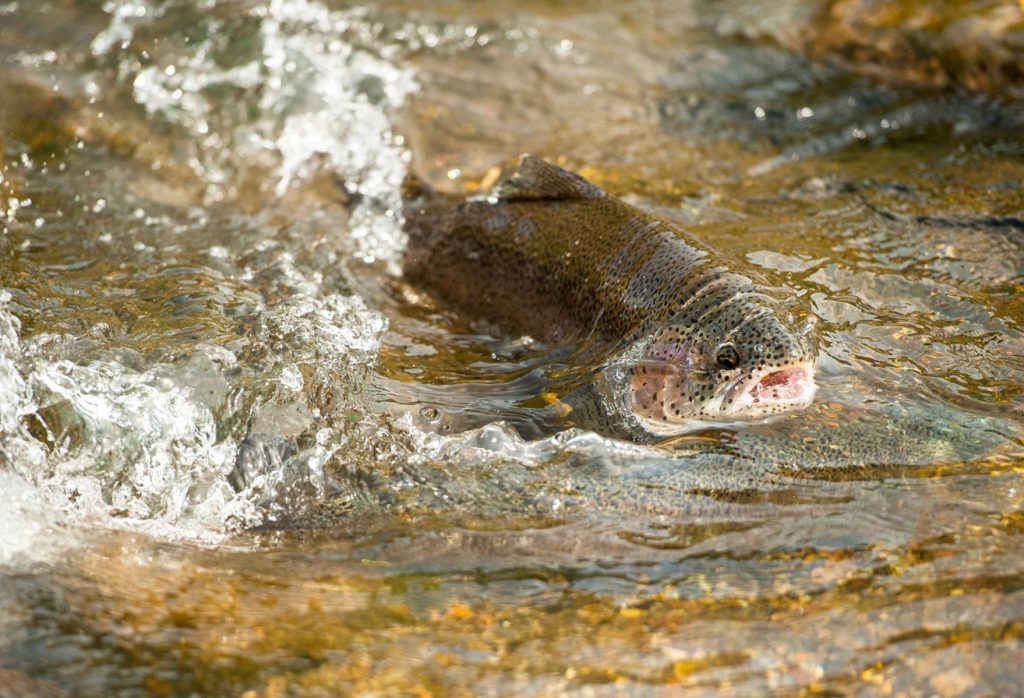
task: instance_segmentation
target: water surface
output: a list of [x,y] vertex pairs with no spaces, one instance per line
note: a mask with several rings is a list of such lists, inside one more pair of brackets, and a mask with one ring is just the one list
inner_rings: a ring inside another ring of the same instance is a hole
[[[754,13],[735,3],[345,3],[314,0],[62,2],[0,4],[0,225],[0,683],[16,695],[722,695],[807,694],[1008,695],[1018,690],[1024,653],[1024,441],[1024,117],[1013,92],[951,70],[942,81],[876,70],[826,41],[813,42],[819,6],[795,1]],[[657,445],[630,444],[545,421],[542,397],[563,368],[557,348],[506,334],[401,281],[400,183],[408,167],[447,192],[472,192],[527,151],[575,168],[617,196],[683,224],[741,268],[755,269],[802,296],[818,321],[820,392],[810,410],[781,419]],[[1013,23],[992,25],[1013,42]]]

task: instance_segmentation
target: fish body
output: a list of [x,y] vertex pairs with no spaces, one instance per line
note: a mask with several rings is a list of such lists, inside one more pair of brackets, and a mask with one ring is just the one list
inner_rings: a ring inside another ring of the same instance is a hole
[[458,201],[410,184],[403,213],[409,240],[403,263],[405,276],[456,305],[507,330],[578,350],[577,355],[610,368],[585,391],[609,408],[603,412],[624,414],[653,434],[677,434],[707,423],[729,422],[799,409],[813,400],[815,347],[807,325],[787,310],[792,295],[733,270],[679,227],[611,196],[583,178],[536,157],[524,156],[513,176],[486,194]]

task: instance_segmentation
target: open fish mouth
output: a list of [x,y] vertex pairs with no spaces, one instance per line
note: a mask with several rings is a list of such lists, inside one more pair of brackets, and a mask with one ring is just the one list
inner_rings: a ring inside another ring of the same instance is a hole
[[814,378],[813,364],[803,362],[780,367],[767,368],[741,373],[720,388],[714,396],[700,408],[686,408],[681,400],[694,389],[688,382],[694,378],[692,374],[681,370],[676,366],[662,362],[646,362],[636,365],[644,370],[634,372],[630,388],[630,399],[633,413],[645,429],[655,434],[674,435],[713,425],[729,424],[786,413],[804,408],[813,401],[817,388]]
[[813,377],[813,369],[803,365],[797,365],[761,371],[755,374],[747,380],[741,380],[730,386],[723,394],[721,412],[726,415],[739,415],[745,413],[761,414],[774,413],[802,408],[812,403],[817,387]]

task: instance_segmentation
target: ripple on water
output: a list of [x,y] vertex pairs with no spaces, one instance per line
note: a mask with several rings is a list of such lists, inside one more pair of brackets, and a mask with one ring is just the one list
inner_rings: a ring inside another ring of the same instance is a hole
[[331,10],[319,2],[274,0],[268,3],[248,3],[234,9],[198,13],[193,3],[125,3],[114,8],[111,25],[94,39],[91,52],[101,61],[110,63],[117,83],[130,88],[130,98],[152,117],[169,121],[187,138],[188,164],[200,174],[206,187],[206,203],[247,198],[251,165],[269,166],[268,179],[277,178],[269,195],[281,197],[289,188],[327,168],[354,200],[349,236],[355,255],[367,262],[381,260],[392,265],[405,240],[398,221],[400,184],[409,158],[400,138],[393,132],[389,116],[417,87],[412,71],[389,58],[402,44],[382,45],[374,34],[375,20],[363,9]]
[[[218,540],[228,531],[261,522],[266,513],[257,507],[262,497],[280,485],[281,473],[264,473],[239,493],[230,481],[241,436],[229,426],[234,421],[251,419],[254,427],[291,437],[315,427],[319,415],[314,389],[323,388],[323,370],[336,377],[354,371],[363,356],[372,356],[383,322],[354,299],[335,296],[317,302],[311,299],[279,305],[258,315],[275,336],[276,345],[261,345],[259,338],[251,338],[238,353],[270,362],[258,376],[240,367],[234,353],[218,346],[199,346],[184,359],[135,371],[113,361],[54,361],[23,350],[13,332],[6,333],[4,361],[13,369],[3,375],[15,385],[9,395],[21,399],[5,401],[4,456],[17,472],[46,491],[65,514],[162,534]],[[329,442],[325,439],[303,452],[303,469],[291,478],[312,478],[328,452]],[[237,390],[257,378],[272,390],[262,390],[239,401]],[[308,375],[312,394],[305,394],[303,374]],[[346,388],[333,377],[330,387],[339,391]],[[294,414],[291,425],[282,417]]]
[[[21,99],[0,103],[5,168],[0,186],[0,436],[0,626],[4,631],[0,680],[37,672],[72,691],[209,694],[268,693],[671,693],[682,686],[699,694],[869,690],[1012,693],[1021,641],[1020,330],[1020,111],[1002,95],[978,96],[882,82],[791,52],[793,17],[809,27],[814,3],[788,2],[765,12],[736,3],[597,5],[404,3],[353,8],[309,0],[132,1],[3,5],[0,84]],[[531,440],[518,431],[546,402],[538,397],[566,360],[527,338],[506,338],[384,274],[403,242],[396,210],[410,143],[423,173],[469,189],[489,168],[525,149],[568,158],[609,189],[683,220],[721,248],[813,298],[823,345],[818,402],[798,416],[660,445],[634,445],[573,429]],[[468,413],[463,433],[433,433]],[[381,393],[410,409],[381,413]]]
[[[15,284],[16,308],[31,318],[30,332],[22,338],[18,320],[4,310],[4,410],[2,455],[72,515],[161,533],[211,539],[262,520],[278,490],[320,477],[317,472],[339,438],[331,426],[357,404],[362,374],[375,353],[383,318],[325,281],[337,250],[313,260],[305,249],[282,249],[274,237],[324,237],[313,225],[295,220],[277,236],[283,217],[237,225],[210,207],[247,201],[254,189],[286,200],[325,171],[332,173],[330,185],[348,200],[347,236],[337,235],[349,256],[392,264],[403,239],[395,211],[407,157],[387,115],[416,87],[410,70],[385,56],[396,51],[374,39],[373,19],[364,9],[331,10],[313,1],[254,3],[224,7],[140,1],[108,4],[109,24],[91,39],[89,104],[105,104],[96,115],[73,94],[55,110],[52,146],[60,157],[63,189],[48,189],[52,154],[38,161],[23,157],[27,189],[46,193],[10,216],[14,238],[35,236],[22,260],[29,273]],[[259,471],[267,463],[252,463],[244,482],[237,479],[237,449],[250,430],[265,437],[304,440],[292,453],[290,474]],[[95,186],[104,205],[86,210],[103,236],[62,223]],[[189,169],[203,184],[193,209],[176,208],[189,189],[166,196]],[[33,280],[32,272],[62,281],[64,294],[55,302],[49,282]],[[126,117],[126,132],[103,127],[106,112]],[[132,122],[124,103],[143,108],[148,124]],[[220,223],[224,244],[210,247],[210,229]],[[148,129],[150,143],[124,143]],[[80,57],[62,54],[57,62],[73,63]],[[130,153],[138,163],[110,156]],[[151,172],[134,176],[139,163]],[[30,109],[18,119],[34,120]]]

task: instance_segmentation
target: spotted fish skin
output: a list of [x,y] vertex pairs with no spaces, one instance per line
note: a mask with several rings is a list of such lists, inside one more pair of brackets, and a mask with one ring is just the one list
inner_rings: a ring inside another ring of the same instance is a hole
[[703,422],[731,421],[791,410],[807,405],[813,395],[814,341],[804,323],[787,309],[795,300],[792,295],[729,269],[719,256],[700,244],[673,222],[657,218],[610,195],[583,178],[536,157],[524,156],[513,176],[485,195],[458,201],[409,183],[403,214],[409,239],[403,265],[406,278],[430,289],[452,303],[507,330],[555,343],[575,346],[589,357],[599,356],[610,365],[628,365],[624,380],[607,380],[605,399],[618,402],[650,432],[670,434],[688,430]]

